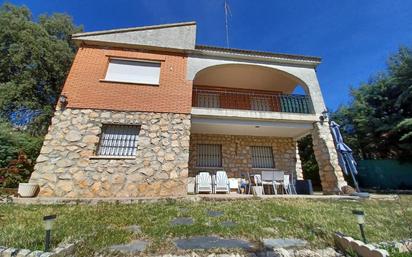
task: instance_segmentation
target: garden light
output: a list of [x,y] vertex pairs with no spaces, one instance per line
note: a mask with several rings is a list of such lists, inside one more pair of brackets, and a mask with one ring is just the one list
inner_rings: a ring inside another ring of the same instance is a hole
[[45,238],[45,252],[48,252],[50,247],[51,232],[53,224],[56,218],[56,215],[48,215],[50,216],[45,216],[43,217],[44,225],[46,233]]
[[362,238],[364,242],[364,243],[368,243],[367,242],[364,231],[365,215],[363,211],[359,210],[353,210],[352,213],[353,214],[356,216],[357,222],[359,226]]

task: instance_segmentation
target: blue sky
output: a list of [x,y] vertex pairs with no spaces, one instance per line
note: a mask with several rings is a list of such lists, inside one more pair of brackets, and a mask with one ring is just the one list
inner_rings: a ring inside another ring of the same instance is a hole
[[[333,0],[268,0],[264,1],[228,0],[232,15],[229,20],[230,24],[230,47],[296,54],[312,55],[323,57],[323,62],[318,68],[318,76],[327,106],[332,110],[349,101],[349,88],[358,86],[372,75],[384,69],[389,55],[396,52],[400,45],[412,46],[412,0],[373,0],[368,1],[350,0],[341,1]],[[32,11],[34,16],[44,13],[64,12],[73,16],[75,23],[84,25],[85,31],[89,31],[187,21],[198,21],[197,44],[225,46],[225,36],[223,0],[100,0],[96,1],[78,0],[43,1],[35,0],[11,0],[12,3],[27,5]]]

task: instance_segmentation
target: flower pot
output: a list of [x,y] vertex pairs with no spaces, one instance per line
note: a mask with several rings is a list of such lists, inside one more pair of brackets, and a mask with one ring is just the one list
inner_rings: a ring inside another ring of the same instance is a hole
[[34,197],[37,192],[38,188],[38,185],[33,183],[19,183],[18,191],[18,195],[21,197]]

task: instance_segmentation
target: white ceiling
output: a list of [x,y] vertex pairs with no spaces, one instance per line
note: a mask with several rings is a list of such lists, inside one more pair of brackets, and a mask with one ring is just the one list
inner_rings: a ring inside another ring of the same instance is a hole
[[200,118],[192,117],[191,133],[214,134],[237,135],[265,136],[284,137],[290,137],[295,138],[300,137],[310,132],[313,128],[311,123],[297,123],[293,122],[271,121],[238,120],[228,119],[218,119]]
[[207,68],[199,72],[192,83],[195,85],[239,88],[276,91],[280,91],[286,93],[291,93],[299,83],[297,79],[290,76],[283,72],[269,68],[255,65],[233,64],[229,64],[225,65],[218,65]]

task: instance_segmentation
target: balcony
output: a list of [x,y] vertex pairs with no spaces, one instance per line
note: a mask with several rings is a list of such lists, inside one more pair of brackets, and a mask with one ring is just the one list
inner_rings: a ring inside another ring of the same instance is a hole
[[258,111],[263,112],[279,112],[286,113],[309,114],[314,114],[313,107],[310,97],[305,95],[287,94],[282,94],[281,92],[267,91],[257,91],[233,89],[228,88],[226,89],[216,89],[194,88],[193,90],[192,107],[228,109]]

